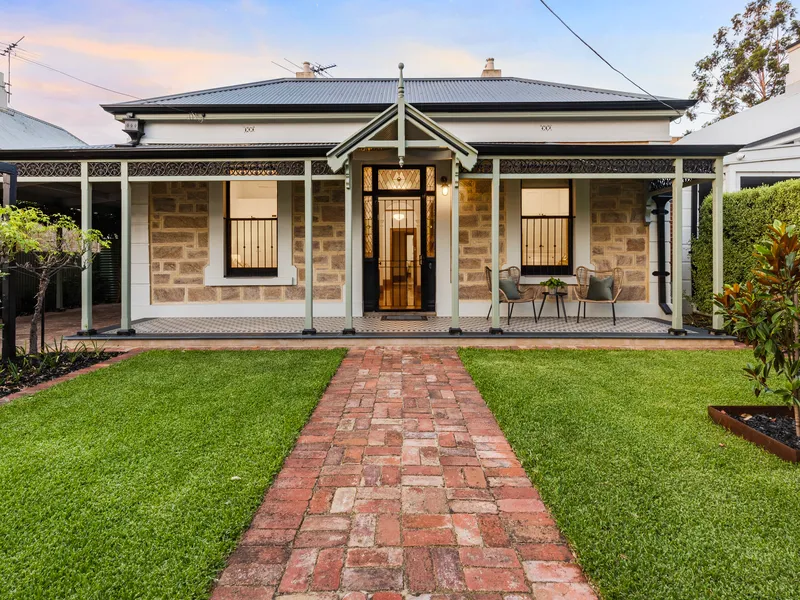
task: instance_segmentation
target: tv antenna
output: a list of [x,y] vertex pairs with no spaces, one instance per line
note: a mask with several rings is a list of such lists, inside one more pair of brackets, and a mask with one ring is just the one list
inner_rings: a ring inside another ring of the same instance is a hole
[[[309,70],[317,76],[324,78],[331,78],[333,77],[327,72],[338,65],[332,64],[325,66],[317,62],[309,61]],[[304,70],[304,67],[284,58],[283,60],[290,65],[291,65],[301,72]],[[297,72],[275,61],[270,61],[275,65],[293,74]]]
[[6,45],[0,52],[0,56],[7,56],[7,81],[5,85],[5,92],[7,96],[7,104],[10,105],[11,101],[11,58],[19,44],[26,36],[23,36],[15,42]]

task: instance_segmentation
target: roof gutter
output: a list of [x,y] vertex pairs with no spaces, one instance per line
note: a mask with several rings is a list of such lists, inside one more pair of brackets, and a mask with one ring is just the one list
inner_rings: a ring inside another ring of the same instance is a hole
[[[318,158],[324,160],[328,152],[337,145],[331,144],[317,144],[265,147],[227,146],[185,147],[171,148],[140,146],[124,146],[101,148],[40,149],[0,150],[0,160],[61,160],[123,159],[134,160],[159,159],[179,160],[184,159],[223,159]],[[643,144],[615,145],[605,144],[547,144],[479,143],[468,143],[483,157],[605,157],[667,157],[704,158],[727,155],[739,151],[740,145],[699,145]]]
[[[132,113],[136,115],[161,114],[171,111],[189,114],[205,114],[228,113],[233,114],[258,112],[275,114],[292,113],[341,113],[382,112],[394,103],[388,103],[304,104],[149,104],[112,104],[100,105],[104,110],[112,114],[121,115]],[[670,100],[661,101],[645,100],[595,102],[591,101],[579,102],[532,102],[428,103],[410,103],[417,109],[424,112],[527,112],[560,111],[568,112],[592,110],[600,111],[637,110],[664,110],[665,104],[676,111],[684,111],[696,104],[696,100]]]

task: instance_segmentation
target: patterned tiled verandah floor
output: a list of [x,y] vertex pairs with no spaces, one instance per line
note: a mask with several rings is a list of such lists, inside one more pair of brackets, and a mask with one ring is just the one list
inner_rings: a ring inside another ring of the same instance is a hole
[[[304,329],[304,319],[300,317],[217,317],[201,318],[187,317],[183,318],[169,317],[138,321],[133,325],[138,334],[183,334],[187,335],[204,334],[297,334]],[[577,323],[575,317],[570,317],[567,322],[562,318],[542,317],[537,324],[532,317],[512,318],[511,325],[504,316],[501,320],[501,328],[507,333],[541,333],[666,334],[670,325],[666,322],[641,318],[618,318],[615,326],[611,318],[586,318]],[[432,317],[419,321],[385,320],[378,314],[354,318],[354,326],[357,332],[366,333],[446,333],[452,323],[449,317]],[[322,333],[341,333],[345,324],[343,317],[319,317],[314,319],[314,328]],[[481,317],[461,317],[460,324],[462,330],[468,333],[488,331],[491,321]]]
[[213,594],[213,600],[268,600],[277,597],[311,600],[400,600],[404,598],[498,600],[597,599],[551,516],[453,349],[392,349],[370,348],[350,350],[225,568]]

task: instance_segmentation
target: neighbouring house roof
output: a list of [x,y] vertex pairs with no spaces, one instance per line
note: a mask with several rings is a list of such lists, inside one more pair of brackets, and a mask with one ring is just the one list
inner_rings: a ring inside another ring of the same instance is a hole
[[751,146],[799,129],[800,125],[800,85],[787,86],[786,92],[750,108],[691,133],[680,140],[675,144],[732,144],[744,147]]
[[51,148],[86,146],[84,142],[64,129],[52,124],[14,109],[6,108],[0,108],[0,149],[18,149]]
[[[385,109],[395,102],[398,80],[389,78],[340,79],[336,78],[303,79],[282,78],[102,106],[113,114],[166,112],[171,109],[210,112],[348,112]],[[697,101],[663,97],[657,100],[645,95],[510,77],[498,78],[479,78],[441,78],[405,79],[406,101],[421,110],[437,111],[454,110],[562,110],[665,109],[664,103],[677,110],[685,110]]]

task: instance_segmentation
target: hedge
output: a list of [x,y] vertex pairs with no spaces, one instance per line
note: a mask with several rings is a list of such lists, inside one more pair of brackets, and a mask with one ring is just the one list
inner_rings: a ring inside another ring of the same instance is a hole
[[[776,220],[800,225],[800,179],[794,179],[771,185],[724,194],[723,205],[723,240],[724,284],[747,281],[754,266],[753,245],[763,238],[766,226]],[[711,194],[702,201],[697,239],[691,239],[691,254],[693,285],[693,303],[701,312],[710,312],[712,307],[712,198]]]

